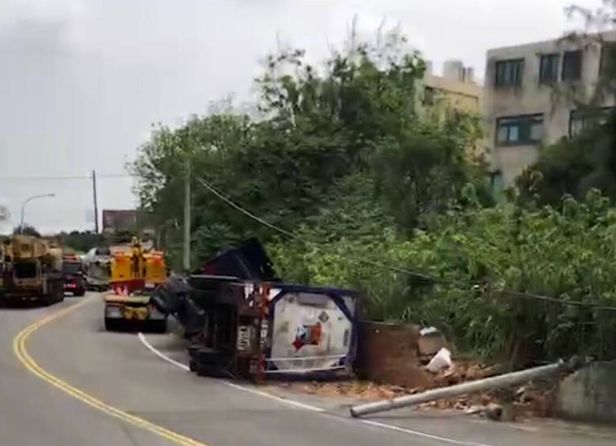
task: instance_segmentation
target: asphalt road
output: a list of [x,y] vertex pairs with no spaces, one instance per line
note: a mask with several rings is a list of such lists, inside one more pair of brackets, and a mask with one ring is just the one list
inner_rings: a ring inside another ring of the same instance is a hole
[[[418,414],[411,411],[400,411],[368,420],[377,424],[369,424],[348,418],[344,401],[316,399],[309,396],[291,395],[275,389],[278,395],[327,409],[320,413],[289,405],[284,402],[236,388],[217,380],[198,377],[162,360],[145,348],[136,335],[104,332],[102,325],[102,303],[96,295],[90,295],[84,303],[41,326],[22,332],[26,327],[50,315],[79,303],[81,299],[68,299],[62,304],[47,308],[0,309],[0,446],[84,446],[88,445],[147,446],[171,445],[208,446],[292,446],[455,445],[519,446],[523,445],[616,445],[616,434],[609,429],[582,427],[557,423],[523,424],[494,423],[481,420],[438,414]],[[170,350],[170,335],[148,335],[148,340],[156,347]]]

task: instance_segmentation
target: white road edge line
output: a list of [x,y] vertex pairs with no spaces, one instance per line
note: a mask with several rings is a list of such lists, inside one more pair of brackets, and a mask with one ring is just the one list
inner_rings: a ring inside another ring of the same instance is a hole
[[[392,430],[397,432],[409,434],[442,442],[462,446],[493,446],[491,445],[473,442],[467,442],[439,436],[396,426],[371,420],[365,420],[361,419],[357,422],[375,427]],[[270,393],[222,380],[221,382],[229,387],[278,401],[282,403],[313,412],[326,413],[325,409],[274,395]],[[173,359],[161,352],[153,346],[140,331],[138,337],[141,343],[150,351],[163,360],[172,364],[185,371],[191,370],[187,365]]]
[[251,388],[226,381],[223,381],[224,384],[235,389],[245,391],[253,394],[262,396],[268,398],[302,409],[315,412],[326,412],[322,408],[310,405],[293,400],[277,396],[270,393]]
[[[325,410],[321,408],[285,398],[274,395],[270,393],[244,386],[229,382],[224,380],[219,380],[224,384],[232,388],[275,400],[279,402],[299,408],[315,412],[325,412]],[[188,366],[167,356],[151,345],[151,344],[141,332],[138,335],[139,339],[144,346],[153,353],[160,358],[186,371],[190,370]]]
[[143,333],[139,332],[138,337],[142,344],[149,350],[157,356],[162,359],[186,371],[190,371],[189,366],[173,359],[162,353],[158,350],[152,346],[143,334]]
[[464,446],[491,446],[491,445],[480,443],[463,441],[431,434],[397,426],[379,422],[377,421],[360,419],[359,422],[376,427],[388,429],[417,436],[447,443],[459,445]]

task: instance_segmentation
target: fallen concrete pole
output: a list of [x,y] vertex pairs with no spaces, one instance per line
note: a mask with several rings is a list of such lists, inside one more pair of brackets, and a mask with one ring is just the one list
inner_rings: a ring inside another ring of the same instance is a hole
[[[435,400],[453,397],[460,395],[516,385],[535,379],[549,376],[570,369],[573,364],[562,361],[548,365],[479,380],[446,387],[429,390],[418,394],[404,396],[392,399],[359,405],[351,407],[350,412],[352,417],[358,417],[366,415],[418,404]],[[574,364],[572,368],[577,368]]]

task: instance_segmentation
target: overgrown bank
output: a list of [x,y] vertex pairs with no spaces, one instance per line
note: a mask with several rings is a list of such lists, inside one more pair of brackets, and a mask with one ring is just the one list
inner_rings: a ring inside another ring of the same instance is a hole
[[[359,289],[366,297],[366,316],[382,320],[405,320],[435,325],[444,330],[460,349],[500,358],[508,358],[517,363],[552,359],[578,354],[600,358],[613,358],[616,351],[616,235],[616,209],[596,191],[591,191],[582,203],[568,197],[563,199],[562,209],[525,207],[507,201],[492,208],[470,207],[450,211],[433,219],[426,229],[417,230],[411,238],[402,237],[390,228],[385,227],[381,237],[369,239],[343,237],[322,243],[323,226],[301,230],[302,242],[279,241],[271,246],[285,277],[316,283],[335,283]],[[395,266],[397,270],[374,266],[374,261],[383,265]]]
[[[263,73],[258,79],[260,115],[255,118],[231,110],[192,120],[178,129],[159,127],[141,151],[133,170],[139,177],[138,190],[142,208],[149,212],[173,261],[180,259],[178,217],[182,215],[183,186],[187,163],[193,175],[193,265],[225,246],[256,235],[266,243],[286,281],[354,287],[363,292],[365,317],[379,320],[406,320],[436,325],[446,332],[460,349],[499,358],[510,358],[518,364],[578,353],[605,358],[616,356],[616,313],[599,309],[595,305],[616,306],[614,257],[616,214],[608,201],[592,189],[581,202],[567,197],[551,206],[535,206],[533,197],[511,197],[496,204],[490,190],[483,161],[469,158],[468,151],[481,138],[478,117],[449,108],[446,104],[424,105],[421,83],[425,63],[398,33],[382,34],[376,44],[353,41],[319,66],[308,64],[303,51],[287,51],[267,58]],[[202,180],[268,223],[295,234],[291,239],[243,214],[200,185]]]

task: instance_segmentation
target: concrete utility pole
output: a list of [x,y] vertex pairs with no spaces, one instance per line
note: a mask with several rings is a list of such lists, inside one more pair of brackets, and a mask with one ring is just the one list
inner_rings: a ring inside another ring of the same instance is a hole
[[459,395],[515,385],[539,378],[543,378],[569,370],[570,371],[574,370],[580,366],[580,362],[575,358],[568,363],[561,361],[552,364],[470,382],[460,384],[447,387],[429,390],[418,394],[398,397],[393,399],[363,404],[351,407],[350,412],[352,417],[358,417],[422,403],[439,399],[454,397]]
[[95,233],[98,234],[99,233],[98,212],[97,191],[96,178],[96,174],[95,170],[92,170],[92,179],[93,195],[94,213],[95,229]]
[[191,216],[191,187],[190,182],[191,172],[190,159],[187,157],[185,164],[184,191],[184,227],[183,250],[183,268],[186,272],[190,271],[190,256]]

